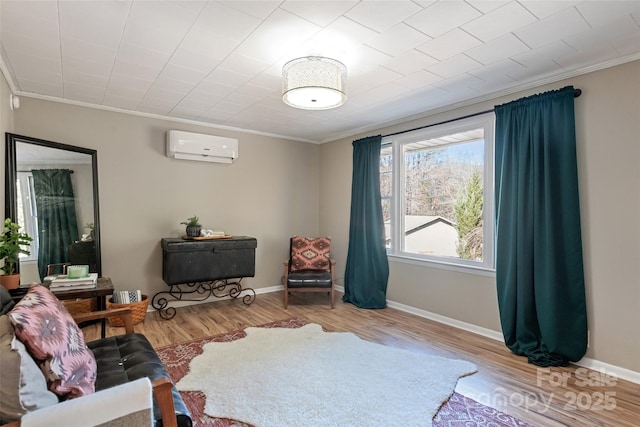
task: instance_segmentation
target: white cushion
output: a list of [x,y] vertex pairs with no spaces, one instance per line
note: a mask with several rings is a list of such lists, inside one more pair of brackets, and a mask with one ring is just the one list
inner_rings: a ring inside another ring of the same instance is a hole
[[152,408],[152,387],[149,378],[143,378],[107,389],[85,396],[69,400],[25,415],[21,421],[21,427],[47,427],[54,426],[77,427],[90,427],[106,425],[132,426],[141,427],[153,425]]
[[0,320],[0,423],[4,423],[17,420],[28,411],[32,411],[59,403],[56,395],[48,390],[45,377],[40,369],[27,351],[25,347],[15,336],[13,328],[7,315],[1,315]]

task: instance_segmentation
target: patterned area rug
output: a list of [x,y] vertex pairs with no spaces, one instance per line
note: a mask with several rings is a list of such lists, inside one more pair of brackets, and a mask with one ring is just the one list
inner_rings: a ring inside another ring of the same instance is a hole
[[[469,427],[531,427],[530,425],[492,408],[483,405],[473,400],[454,392],[450,399],[442,406],[433,421],[433,426],[444,427],[464,426]],[[245,337],[245,332],[240,330],[203,339],[199,339],[176,344],[158,349],[158,354],[165,365],[174,382],[177,382],[189,372],[189,362],[196,356],[202,353],[202,345],[211,342],[224,342],[236,340]],[[249,425],[228,419],[212,418],[204,414],[205,397],[203,393],[197,392],[181,392],[183,398],[193,417],[195,427],[244,427]],[[274,328],[299,328],[308,322],[293,318],[264,325],[261,327]]]

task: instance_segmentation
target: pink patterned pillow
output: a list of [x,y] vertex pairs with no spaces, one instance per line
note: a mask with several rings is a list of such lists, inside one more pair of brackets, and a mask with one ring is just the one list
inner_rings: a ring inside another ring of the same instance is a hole
[[291,270],[296,271],[309,269],[316,270],[329,270],[330,266],[330,249],[331,237],[311,238],[297,236],[293,236],[291,244]]
[[59,300],[45,287],[41,285],[33,285],[23,298],[8,314],[15,331],[15,335],[25,346],[43,372],[45,376],[49,390],[64,398],[73,398],[93,393],[95,389],[95,382],[97,367],[94,355],[87,347],[82,333],[68,311],[64,308]]

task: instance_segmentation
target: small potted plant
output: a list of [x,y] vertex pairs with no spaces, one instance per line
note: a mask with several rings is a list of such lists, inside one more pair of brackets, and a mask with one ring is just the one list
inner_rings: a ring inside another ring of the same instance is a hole
[[89,222],[85,224],[84,228],[89,230],[89,236],[91,240],[94,240],[95,237],[94,232],[94,224],[93,222]]
[[188,218],[186,222],[181,222],[181,224],[186,225],[186,235],[189,237],[199,237],[201,233],[201,226],[198,216],[194,215],[193,217]]
[[14,222],[9,218],[5,218],[2,234],[0,234],[0,259],[4,260],[4,264],[0,269],[5,273],[0,276],[0,282],[6,289],[13,289],[18,287],[20,282],[20,274],[16,273],[16,267],[18,260],[20,254],[30,255],[30,252],[22,247],[29,246],[33,239],[28,234],[20,232],[20,225]]

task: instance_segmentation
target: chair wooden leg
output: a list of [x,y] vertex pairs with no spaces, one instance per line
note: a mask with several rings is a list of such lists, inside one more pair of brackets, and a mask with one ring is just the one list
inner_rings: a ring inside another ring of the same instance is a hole
[[159,379],[152,382],[153,388],[153,395],[160,409],[162,417],[162,425],[168,427],[177,427],[177,422],[172,391],[173,384],[169,378],[164,377],[164,378]]

